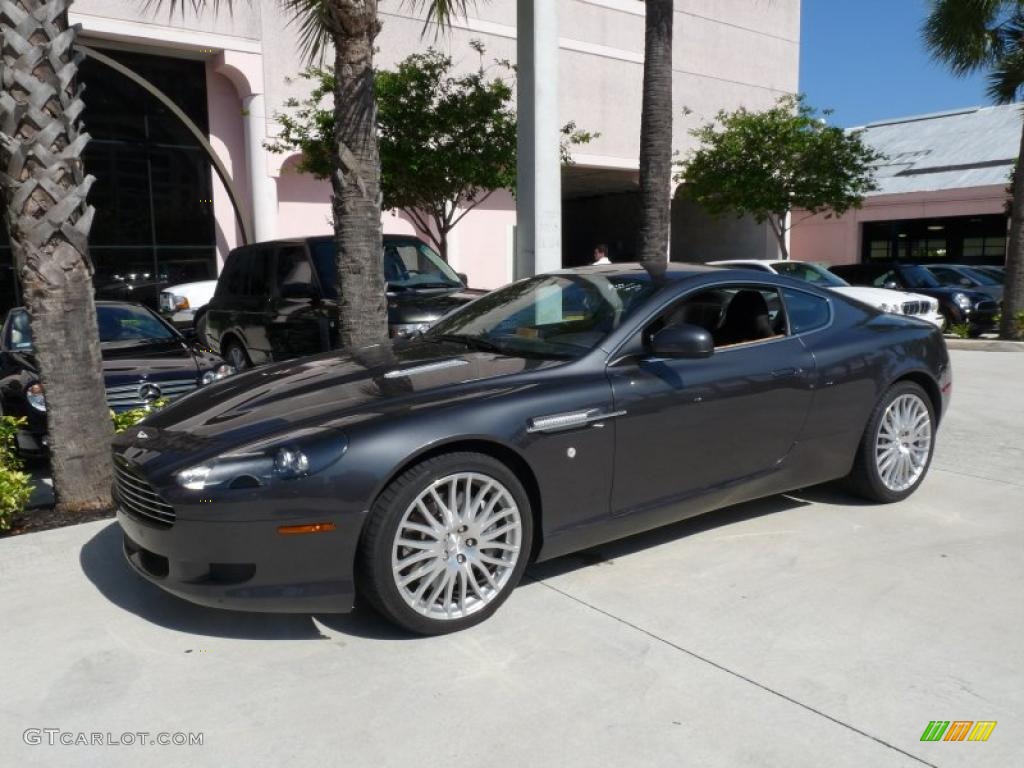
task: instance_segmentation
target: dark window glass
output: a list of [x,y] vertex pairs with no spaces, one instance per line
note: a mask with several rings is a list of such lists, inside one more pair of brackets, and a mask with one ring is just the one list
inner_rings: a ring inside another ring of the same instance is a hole
[[789,320],[790,332],[794,334],[810,331],[827,325],[830,318],[830,310],[828,301],[821,297],[787,288],[783,290],[783,295]]
[[271,251],[266,248],[254,248],[249,253],[249,258],[246,267],[247,275],[245,289],[245,295],[252,296],[268,296],[270,292],[269,279],[269,272]]
[[233,251],[229,256],[219,279],[216,294],[230,296],[239,296],[244,294],[246,281],[245,269],[248,261],[249,249]]
[[278,252],[276,274],[276,282],[278,291],[282,290],[284,286],[297,285],[311,285],[313,281],[312,269],[304,247],[300,246],[284,246]]
[[314,264],[324,297],[333,299],[337,297],[336,288],[336,279],[337,275],[336,264],[336,248],[333,240],[319,240],[311,242],[311,252]]

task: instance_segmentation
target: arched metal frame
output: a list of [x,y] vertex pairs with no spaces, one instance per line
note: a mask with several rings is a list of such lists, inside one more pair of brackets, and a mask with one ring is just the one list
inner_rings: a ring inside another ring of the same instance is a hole
[[250,217],[226,168],[207,138],[194,122],[164,93],[153,84],[129,68],[112,58],[86,45],[76,44],[75,49],[92,59],[112,69],[136,83],[164,105],[189,130],[208,156],[218,177],[223,184],[231,201],[244,245],[253,242],[252,227]]

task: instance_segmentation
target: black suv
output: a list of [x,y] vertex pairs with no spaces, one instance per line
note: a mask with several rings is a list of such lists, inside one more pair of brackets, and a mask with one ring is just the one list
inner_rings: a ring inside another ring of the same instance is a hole
[[900,290],[926,295],[938,300],[940,310],[945,320],[944,330],[954,324],[967,324],[970,334],[975,335],[995,328],[995,319],[999,311],[999,305],[988,295],[979,291],[942,285],[928,269],[921,265],[884,263],[886,264],[864,264],[842,265],[830,267],[831,271],[852,285],[867,286]]
[[[211,348],[219,350],[231,364],[240,369],[259,364],[322,352],[338,347],[336,320],[336,247],[332,237],[324,236],[266,242],[237,248],[229,254],[206,313],[205,338]],[[446,313],[485,293],[466,289],[465,281],[435,251],[414,236],[385,235],[383,264],[387,288],[389,329],[393,338],[415,333]]]

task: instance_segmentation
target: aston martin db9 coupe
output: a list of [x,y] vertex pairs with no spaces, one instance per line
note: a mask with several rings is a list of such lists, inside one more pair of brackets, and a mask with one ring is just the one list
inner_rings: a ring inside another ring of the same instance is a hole
[[544,560],[735,503],[844,477],[857,492],[876,502],[895,502],[914,492],[926,475],[951,388],[950,358],[938,329],[922,320],[880,312],[843,295],[771,273],[670,264],[659,269],[620,264],[563,271],[521,280],[464,306],[418,336],[359,351],[329,353],[249,371],[188,395],[114,440],[117,496],[126,557],[137,572],[166,590],[202,605],[257,611],[344,612],[363,600],[408,630],[429,635],[461,629],[487,619],[508,597],[531,560]]

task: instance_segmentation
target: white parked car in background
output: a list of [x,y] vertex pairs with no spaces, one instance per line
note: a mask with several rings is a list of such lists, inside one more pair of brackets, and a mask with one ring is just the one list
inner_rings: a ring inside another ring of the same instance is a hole
[[213,297],[217,284],[217,280],[205,280],[171,286],[162,291],[159,298],[159,309],[162,315],[174,325],[178,330],[187,331],[194,328],[197,317],[197,312],[205,307]]
[[940,328],[945,324],[936,299],[924,295],[883,288],[853,286],[823,267],[814,263],[789,260],[771,260],[739,259],[708,262],[714,266],[743,267],[782,275],[805,281],[821,287],[825,287],[872,306],[884,312],[918,317],[931,323]]

